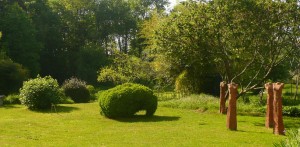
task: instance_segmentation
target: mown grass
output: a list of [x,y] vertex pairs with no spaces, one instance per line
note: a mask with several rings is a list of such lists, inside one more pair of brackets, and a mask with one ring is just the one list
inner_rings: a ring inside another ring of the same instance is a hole
[[[31,111],[20,105],[10,105],[0,108],[0,138],[0,146],[270,146],[286,137],[273,135],[272,130],[264,127],[264,117],[256,117],[245,115],[238,115],[238,131],[230,131],[226,129],[226,116],[212,111],[202,111],[182,109],[167,108],[160,105],[154,117],[148,118],[139,115],[132,118],[114,120],[105,118],[99,114],[99,107],[97,103],[90,103],[86,104],[70,104],[60,105],[57,109],[58,113],[51,111]],[[287,128],[298,128],[300,124],[300,119],[285,117],[284,121]]]

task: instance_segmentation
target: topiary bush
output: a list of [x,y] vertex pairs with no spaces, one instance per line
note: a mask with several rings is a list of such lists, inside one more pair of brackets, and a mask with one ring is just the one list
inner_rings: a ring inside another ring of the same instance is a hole
[[39,76],[35,79],[32,79],[27,81],[23,83],[23,87],[20,90],[20,99],[21,103],[28,107],[28,108],[32,110],[35,109],[47,109],[51,108],[52,104],[58,104],[60,99],[60,95],[58,82],[50,76],[47,76],[43,78]]
[[145,86],[137,84],[127,83],[122,85],[117,86],[114,88],[102,92],[98,95],[99,97],[99,104],[102,110],[101,114],[105,116],[110,118],[123,117],[128,117],[132,116],[137,112],[141,110],[146,110],[146,116],[152,116],[155,112],[157,108],[157,98],[153,93],[153,91],[149,88]]
[[76,103],[85,103],[90,101],[90,95],[89,91],[86,86],[86,82],[81,80],[74,77],[72,77],[64,82],[62,87],[66,96],[71,97],[72,100]]

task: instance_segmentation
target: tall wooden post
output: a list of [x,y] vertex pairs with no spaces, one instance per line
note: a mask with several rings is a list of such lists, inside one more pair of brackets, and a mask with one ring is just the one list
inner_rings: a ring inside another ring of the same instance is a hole
[[271,83],[267,83],[266,82],[265,87],[267,94],[267,104],[266,117],[265,126],[268,128],[273,128],[274,126],[273,110],[273,101],[274,97],[273,88],[273,84]]
[[225,83],[224,81],[220,83],[220,105],[219,112],[222,114],[226,114],[226,105],[225,107],[226,100],[225,95],[226,97],[226,87],[227,89],[226,81]]
[[273,133],[279,135],[284,135],[284,127],[282,113],[282,90],[284,86],[284,84],[282,83],[274,83],[273,85],[274,95],[274,99],[273,103],[274,109],[274,126]]
[[229,99],[229,103],[227,113],[227,128],[231,130],[237,130],[237,124],[236,103],[237,98],[238,94],[237,88],[238,90],[238,85],[234,83],[230,83],[232,84],[228,84],[229,94],[230,94]]

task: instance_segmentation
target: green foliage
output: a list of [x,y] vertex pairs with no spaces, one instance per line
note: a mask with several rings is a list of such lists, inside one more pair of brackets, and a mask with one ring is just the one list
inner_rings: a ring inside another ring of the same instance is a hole
[[184,93],[188,94],[194,92],[193,89],[193,87],[191,83],[193,82],[189,81],[190,79],[188,78],[187,71],[183,71],[176,79],[175,86],[175,91],[180,93]]
[[116,85],[129,82],[129,78],[128,78],[120,73],[116,71],[110,67],[105,67],[100,70],[99,75],[97,80],[100,82],[110,82],[115,84]]
[[299,147],[300,145],[300,129],[296,130],[296,129],[288,131],[287,132],[287,139],[283,141],[282,141],[279,143],[274,143],[274,147]]
[[[215,111],[219,106],[219,101],[217,98],[210,95],[203,94],[197,95],[193,95],[195,94],[187,96],[183,95],[179,98],[174,98],[178,96],[176,96],[172,99],[160,102],[160,106],[174,108],[187,109],[198,110],[202,112],[209,110],[210,111]],[[160,100],[160,97],[159,98]]]
[[97,92],[94,86],[92,85],[86,85],[86,87],[88,90],[90,94],[91,100],[96,100],[96,92]]
[[9,94],[18,92],[18,91],[22,86],[23,81],[27,79],[28,77],[28,71],[24,68],[20,64],[16,63],[9,59],[4,59],[0,58],[0,94],[3,94],[7,95]]
[[283,112],[282,112],[284,116],[296,117],[300,117],[300,107],[298,106],[299,107],[295,106],[286,106],[284,107],[283,108]]
[[26,106],[30,109],[32,110],[39,109],[49,109],[54,103],[54,105],[59,103],[60,98],[60,94],[58,82],[50,76],[47,76],[43,78],[39,76],[37,78],[29,80],[23,83],[23,87],[20,90],[20,100],[22,104]]
[[66,97],[61,97],[60,102],[58,103],[63,104],[74,104],[75,102],[69,97],[64,96]]
[[6,104],[21,104],[20,99],[20,95],[18,94],[11,94],[7,96],[4,98],[4,99],[3,103]]
[[29,17],[25,11],[16,3],[12,4],[13,5],[8,5],[5,9],[4,13],[1,13],[0,18],[1,16],[0,25],[0,30],[2,30],[3,36],[2,36],[0,49],[5,52],[6,52],[9,57],[14,61],[20,64],[29,69],[30,76],[35,77],[38,73],[40,68],[40,64],[39,64],[41,44],[36,40],[36,31]]
[[99,45],[91,43],[90,43],[86,45],[81,49],[80,50],[78,54],[78,66],[77,75],[82,79],[88,82],[89,83],[96,84],[97,82],[97,72],[99,69],[100,68],[107,64],[107,58],[103,49],[104,48],[99,47]]
[[99,104],[101,108],[101,113],[107,117],[111,118],[122,117],[127,117],[132,116],[137,112],[141,110],[146,110],[146,116],[152,116],[155,112],[157,108],[157,97],[154,95],[152,90],[144,86],[138,84],[126,83],[127,84],[120,85],[106,91],[100,93],[99,96]]
[[[268,79],[281,79],[280,74],[271,74],[271,71],[276,71],[275,66],[281,69],[279,64],[291,57],[297,56],[296,52],[298,44],[297,39],[290,39],[299,37],[299,21],[293,20],[299,15],[298,6],[295,2],[291,2],[255,0],[244,1],[224,0],[219,0],[215,1],[186,1],[178,6],[166,17],[161,22],[155,23],[159,27],[154,27],[155,31],[151,35],[144,33],[149,41],[154,41],[153,45],[148,45],[153,49],[159,51],[172,65],[170,70],[175,78],[186,70],[193,81],[198,81],[195,83],[212,83],[204,80],[209,78],[213,80],[221,78],[229,83],[233,81],[244,87],[241,93],[245,93],[255,88],[260,86],[262,82]],[[190,87],[202,89],[201,85],[193,85]],[[212,82],[214,84],[219,82]]]
[[74,104],[75,102],[69,97],[65,95],[64,90],[65,89],[61,88],[59,89],[60,93],[60,97],[59,104]]
[[175,89],[177,92],[188,93],[186,94],[193,93],[205,93],[213,95],[219,95],[219,85],[221,78],[216,75],[207,75],[201,75],[201,73],[197,74],[198,73],[192,73],[195,72],[190,69],[189,70],[185,70],[176,78],[175,85]]
[[90,98],[90,94],[86,86],[86,82],[81,80],[74,77],[71,78],[67,80],[63,83],[62,87],[66,96],[71,97],[72,100],[76,103],[84,103],[89,102]]
[[141,59],[134,56],[127,55],[116,51],[112,66],[105,67],[100,70],[98,77],[98,81],[101,82],[110,82],[115,84],[116,85],[125,83],[130,82],[138,83],[146,85],[150,85],[153,81],[153,71],[149,63],[146,61],[141,60]]

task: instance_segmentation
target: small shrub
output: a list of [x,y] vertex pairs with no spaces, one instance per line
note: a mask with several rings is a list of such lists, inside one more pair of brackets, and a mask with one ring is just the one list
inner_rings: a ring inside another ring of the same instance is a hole
[[47,76],[43,78],[38,76],[36,79],[32,79],[28,81],[24,82],[23,86],[20,90],[20,99],[21,103],[28,107],[30,109],[46,109],[51,108],[51,105],[59,103],[60,98],[59,87],[58,82],[50,76]]
[[138,84],[126,83],[127,84],[120,85],[106,91],[99,93],[99,104],[102,110],[101,114],[105,115],[105,116],[110,118],[121,117],[127,117],[132,116],[137,112],[141,110],[146,110],[146,116],[152,116],[155,112],[157,108],[157,98],[153,93],[153,92],[150,88]]
[[300,109],[298,107],[294,106],[286,106],[284,107],[283,108],[283,115],[286,116],[296,117],[300,117]]
[[5,97],[3,103],[6,104],[21,104],[20,99],[20,95],[16,94],[10,94],[12,95],[7,95],[9,96]]
[[60,90],[60,99],[59,104],[74,104],[74,101],[69,97],[64,94],[64,91],[61,87]]
[[187,76],[188,76],[187,73],[188,75],[187,71],[182,72],[176,79],[175,84],[175,90],[176,92],[188,94],[191,93],[193,88],[190,81],[189,80]]
[[73,77],[65,81],[62,87],[66,96],[70,97],[75,103],[84,103],[89,102],[90,98],[90,94],[86,86],[86,82],[83,81],[79,79]]
[[86,87],[88,90],[90,94],[90,99],[92,100],[96,100],[96,95],[95,97],[96,91],[93,85],[87,85]]

